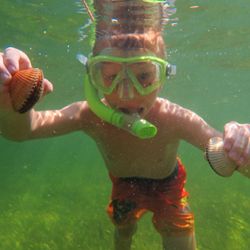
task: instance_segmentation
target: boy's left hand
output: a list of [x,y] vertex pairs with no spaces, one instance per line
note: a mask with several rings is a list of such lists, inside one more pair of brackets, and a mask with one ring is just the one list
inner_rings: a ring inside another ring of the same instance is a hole
[[224,149],[227,155],[227,157],[235,163],[239,169],[243,168],[247,166],[250,166],[250,124],[240,124],[236,122],[228,122],[224,127],[224,133],[223,137],[224,141]]

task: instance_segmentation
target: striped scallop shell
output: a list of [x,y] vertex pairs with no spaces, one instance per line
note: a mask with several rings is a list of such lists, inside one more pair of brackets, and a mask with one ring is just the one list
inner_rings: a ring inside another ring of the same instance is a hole
[[223,139],[219,137],[215,137],[210,139],[205,151],[206,155],[206,158],[210,165],[213,170],[218,174],[225,177],[231,176],[237,167],[233,164],[226,158],[223,146]]
[[28,68],[30,69],[21,70],[16,72],[12,78],[11,82],[10,83],[10,94],[12,101],[12,103],[14,110],[20,113],[24,113],[31,109],[34,106],[41,96],[43,92],[43,71],[37,68]]

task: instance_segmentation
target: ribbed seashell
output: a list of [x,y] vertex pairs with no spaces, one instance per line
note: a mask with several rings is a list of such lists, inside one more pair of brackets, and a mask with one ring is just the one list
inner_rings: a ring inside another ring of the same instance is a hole
[[14,110],[20,113],[24,113],[31,109],[34,106],[41,96],[43,92],[43,71],[37,68],[30,68],[28,69],[18,71],[14,74],[10,83],[10,94],[12,101],[12,103]]
[[218,174],[222,176],[227,177],[231,176],[236,169],[238,167],[228,160],[225,154],[223,146],[223,139],[219,137],[215,137],[210,139],[206,148],[205,155],[208,162],[212,169]]

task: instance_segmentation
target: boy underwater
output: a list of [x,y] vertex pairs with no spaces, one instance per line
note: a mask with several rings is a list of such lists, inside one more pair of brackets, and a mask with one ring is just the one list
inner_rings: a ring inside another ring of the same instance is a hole
[[[195,249],[194,218],[187,201],[188,194],[185,189],[186,175],[185,167],[177,157],[179,142],[184,140],[204,151],[210,138],[223,137],[225,154],[238,167],[238,171],[244,171],[245,167],[250,165],[250,125],[231,122],[226,124],[222,133],[209,126],[203,119],[193,112],[158,96],[166,77],[170,65],[165,61],[166,55],[165,46],[162,34],[162,23],[163,7],[161,3],[153,4],[140,1],[94,1],[97,14],[96,39],[93,50],[93,55],[88,59],[87,66],[88,79],[84,83],[98,91],[104,95],[103,103],[112,110],[124,116],[126,121],[125,130],[106,122],[92,111],[91,100],[78,102],[69,105],[60,110],[37,111],[33,109],[23,114],[19,114],[13,110],[9,93],[9,85],[12,75],[18,70],[32,67],[31,63],[26,53],[14,48],[7,48],[0,55],[0,129],[3,137],[11,140],[20,141],[57,136],[77,131],[83,131],[94,139],[105,161],[113,186],[111,198],[107,211],[115,227],[115,250],[130,249],[137,222],[146,211],[151,211],[153,215],[153,224],[162,237],[163,249]],[[148,127],[153,129],[153,137],[142,139],[137,134],[137,130],[127,133],[134,121],[139,121],[139,127],[148,122]],[[47,93],[53,90],[52,85],[48,80],[44,80],[44,88]],[[158,128],[155,134],[153,127]],[[147,15],[142,14],[144,10]]]

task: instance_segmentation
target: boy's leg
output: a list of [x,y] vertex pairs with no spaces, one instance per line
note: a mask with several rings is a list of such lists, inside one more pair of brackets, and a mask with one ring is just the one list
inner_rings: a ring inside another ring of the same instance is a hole
[[166,237],[162,236],[163,244],[163,250],[194,250],[196,249],[196,245],[195,234],[193,233],[191,234],[186,236],[182,236],[176,237],[178,236]]
[[117,226],[115,229],[114,238],[114,244],[115,250],[131,250],[132,238],[136,231],[137,227],[137,225],[135,224],[130,224],[122,227]]
[[132,242],[132,238],[136,231],[137,226],[137,222],[146,211],[140,206],[140,202],[141,198],[137,182],[133,179],[124,179],[115,177],[110,174],[111,179],[113,184],[112,193],[110,202],[107,208],[107,212],[109,216],[115,227],[114,242],[115,250],[129,250]]
[[184,205],[180,203],[180,207],[176,206],[165,207],[165,209],[154,213],[153,222],[156,229],[162,236],[163,248],[165,250],[196,250],[196,243],[194,229],[194,218],[193,214],[190,209],[187,203]]
[[151,209],[154,214],[153,219],[153,223],[157,231],[161,234],[163,243],[163,250],[196,250],[196,243],[194,229],[194,216],[191,210],[187,201],[188,194],[184,187],[186,180],[186,172],[184,167],[180,160],[178,160],[178,173],[175,178],[170,181],[161,187],[163,191],[158,194],[160,198],[154,202],[155,206]]
[[115,250],[130,250],[133,235],[135,234],[137,227],[137,221],[142,215],[145,211],[143,209],[137,208],[137,204],[133,201],[125,200],[120,200],[116,199],[111,201],[108,207],[107,211],[112,221],[115,226],[114,238],[114,242]]

